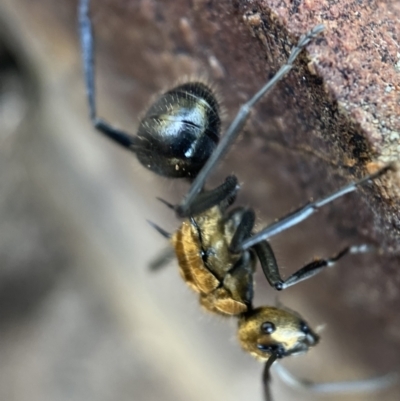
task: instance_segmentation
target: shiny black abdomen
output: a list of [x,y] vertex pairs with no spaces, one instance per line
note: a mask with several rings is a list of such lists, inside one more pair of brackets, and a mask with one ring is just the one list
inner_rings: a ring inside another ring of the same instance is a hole
[[214,150],[219,140],[220,125],[219,108],[218,102],[210,88],[201,82],[190,82],[176,87],[163,94],[150,108],[141,122],[138,131],[135,151],[140,162],[149,169],[161,175],[173,178],[185,177],[190,178],[197,175]]

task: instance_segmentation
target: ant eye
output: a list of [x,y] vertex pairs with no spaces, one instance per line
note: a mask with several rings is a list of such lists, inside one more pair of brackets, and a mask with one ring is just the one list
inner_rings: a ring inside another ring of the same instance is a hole
[[303,321],[301,321],[300,324],[300,329],[304,334],[308,334],[310,333],[310,329],[308,325]]
[[268,322],[263,322],[261,326],[261,331],[266,334],[271,334],[276,330],[276,326],[271,322],[270,322],[266,321]]

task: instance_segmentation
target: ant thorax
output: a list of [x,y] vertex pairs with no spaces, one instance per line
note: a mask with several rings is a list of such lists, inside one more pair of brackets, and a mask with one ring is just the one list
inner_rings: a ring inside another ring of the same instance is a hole
[[196,216],[185,220],[177,231],[172,237],[172,243],[178,260],[179,268],[182,277],[189,287],[200,294],[200,304],[209,311],[225,315],[238,315],[247,311],[253,297],[253,273],[255,266],[254,258],[247,251],[242,253],[232,253],[229,248],[234,234],[237,228],[237,215],[241,210],[236,211],[230,215],[225,216],[220,206],[216,206]]

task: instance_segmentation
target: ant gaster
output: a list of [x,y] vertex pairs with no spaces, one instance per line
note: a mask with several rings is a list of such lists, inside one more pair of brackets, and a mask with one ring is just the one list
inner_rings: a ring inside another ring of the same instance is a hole
[[366,245],[347,247],[331,258],[313,260],[286,279],[282,278],[272,249],[267,239],[303,221],[323,206],[384,174],[391,166],[386,166],[378,171],[346,186],[318,201],[311,202],[271,224],[260,231],[254,232],[255,215],[252,209],[243,207],[229,208],[234,202],[239,187],[237,178],[233,175],[228,177],[223,184],[212,190],[204,190],[205,181],[242,129],[252,108],[290,71],[296,58],[304,47],[324,30],[324,25],[318,25],[302,36],[293,48],[287,61],[269,82],[264,85],[251,99],[242,106],[220,141],[220,114],[218,102],[211,88],[202,82],[187,82],[165,92],[149,109],[140,123],[137,135],[132,136],[112,126],[97,116],[95,98],[92,24],[89,15],[89,0],[80,0],[79,9],[80,34],[85,77],[91,120],[96,129],[121,146],[135,153],[142,165],[160,175],[172,178],[187,178],[191,183],[190,190],[178,206],[161,200],[185,220],[175,234],[171,235],[155,224],[151,223],[163,236],[170,239],[174,248],[182,277],[191,288],[199,294],[201,305],[207,310],[224,315],[237,316],[239,323],[238,335],[242,348],[265,363],[264,373],[265,399],[270,400],[268,381],[270,368],[276,359],[305,352],[319,341],[319,337],[298,314],[285,309],[268,306],[253,308],[253,274],[258,261],[270,285],[276,289],[281,290],[313,276],[335,263],[345,255],[366,252],[370,248]]

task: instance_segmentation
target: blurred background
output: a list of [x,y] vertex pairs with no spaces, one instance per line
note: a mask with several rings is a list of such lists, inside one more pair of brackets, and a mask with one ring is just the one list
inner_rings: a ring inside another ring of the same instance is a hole
[[[159,195],[175,203],[185,193],[186,185],[158,177],[143,169],[133,156],[95,133],[88,121],[77,34],[76,1],[36,0],[0,0],[0,399],[9,401],[208,400],[262,400],[261,364],[243,353],[235,340],[236,321],[202,313],[195,297],[180,279],[175,262],[155,274],[147,266],[167,244],[146,222],[147,218],[172,232],[180,222],[154,198]],[[134,134],[141,113],[153,95],[185,75],[207,72],[220,86],[226,101],[228,120],[264,77],[240,78],[244,71],[251,71],[251,60],[246,60],[246,51],[259,43],[240,23],[235,34],[242,35],[244,49],[230,56],[237,59],[237,66],[222,65],[206,50],[198,57],[173,43],[195,43],[196,33],[192,31],[184,9],[175,10],[172,2],[165,2],[166,11],[177,14],[180,35],[163,29],[166,20],[159,11],[164,5],[155,1],[93,1],[93,19],[98,32],[97,53],[100,115]],[[398,369],[400,323],[397,317],[399,274],[392,274],[385,280],[383,266],[398,265],[394,256],[377,255],[350,257],[334,269],[278,295],[269,288],[261,274],[257,274],[256,305],[280,303],[301,313],[313,327],[322,327],[323,342],[308,354],[284,361],[285,367],[307,380],[324,381],[363,379]],[[339,177],[313,184],[311,171],[320,163],[314,156],[286,149],[272,140],[267,150],[255,133],[260,128],[255,121],[212,179],[214,183],[234,171],[244,185],[238,203],[255,206],[261,226],[304,202],[311,196],[319,196],[346,182]],[[316,255],[328,256],[349,243],[366,241],[360,233],[375,217],[366,197],[358,194],[339,201],[318,216],[272,241],[285,277]],[[276,400],[397,400],[399,388],[368,394],[320,396],[288,388],[275,376],[272,389]],[[302,182],[293,178],[292,171],[302,174]],[[187,7],[207,7],[201,1]]]

